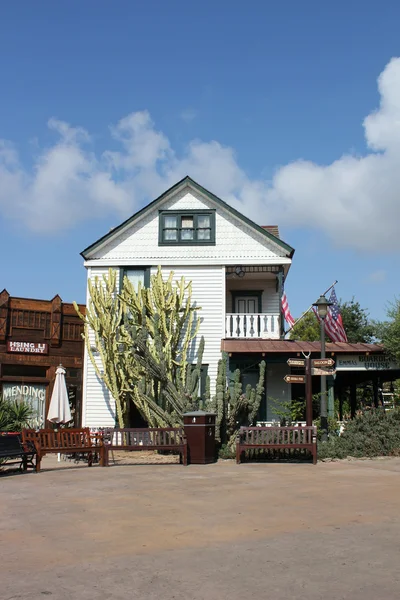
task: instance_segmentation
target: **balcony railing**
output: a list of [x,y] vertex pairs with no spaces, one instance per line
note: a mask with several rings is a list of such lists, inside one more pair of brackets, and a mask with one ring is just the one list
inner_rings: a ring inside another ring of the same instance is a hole
[[226,314],[226,325],[225,338],[234,338],[249,339],[253,338],[276,339],[280,339],[280,320],[278,314],[254,313],[237,313],[233,314]]

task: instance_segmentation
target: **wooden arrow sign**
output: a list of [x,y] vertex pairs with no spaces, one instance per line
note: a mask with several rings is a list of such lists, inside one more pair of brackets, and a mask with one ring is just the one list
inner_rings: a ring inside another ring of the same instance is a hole
[[335,362],[332,358],[322,358],[318,359],[312,359],[312,366],[315,367],[330,367],[334,366]]
[[289,366],[298,367],[304,367],[305,365],[305,359],[295,358],[290,358],[286,361]]
[[305,383],[305,376],[301,375],[286,375],[284,378],[285,382],[288,383]]
[[334,369],[330,368],[312,368],[312,375],[315,376],[324,376],[334,375],[336,371]]

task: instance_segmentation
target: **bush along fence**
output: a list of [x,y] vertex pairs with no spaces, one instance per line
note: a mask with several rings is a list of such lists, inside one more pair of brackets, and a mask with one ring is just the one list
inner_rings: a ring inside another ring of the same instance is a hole
[[400,408],[387,412],[380,408],[370,410],[358,415],[353,419],[347,422],[343,432],[340,436],[332,434],[326,443],[318,443],[318,458],[322,459],[329,458],[343,459],[349,457],[359,458],[363,457],[394,456],[400,455]]

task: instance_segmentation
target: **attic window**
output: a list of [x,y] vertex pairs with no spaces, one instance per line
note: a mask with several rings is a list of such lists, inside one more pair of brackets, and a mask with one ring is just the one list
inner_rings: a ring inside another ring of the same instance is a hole
[[197,244],[208,245],[215,245],[215,211],[161,211],[159,223],[159,241],[160,245],[193,245]]

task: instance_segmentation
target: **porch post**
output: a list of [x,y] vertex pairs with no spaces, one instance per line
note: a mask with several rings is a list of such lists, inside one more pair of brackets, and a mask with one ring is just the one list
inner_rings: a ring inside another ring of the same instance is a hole
[[284,340],[285,334],[284,321],[283,317],[282,308],[282,301],[283,281],[284,277],[283,266],[279,266],[279,271],[276,276],[276,281],[277,285],[276,286],[279,299],[279,312],[280,334],[280,338]]
[[354,418],[356,413],[357,395],[357,387],[355,383],[351,383],[350,386],[350,400],[351,418]]
[[334,389],[334,380],[331,376],[327,378],[328,394],[328,417],[333,418],[335,417],[334,402],[335,398]]

